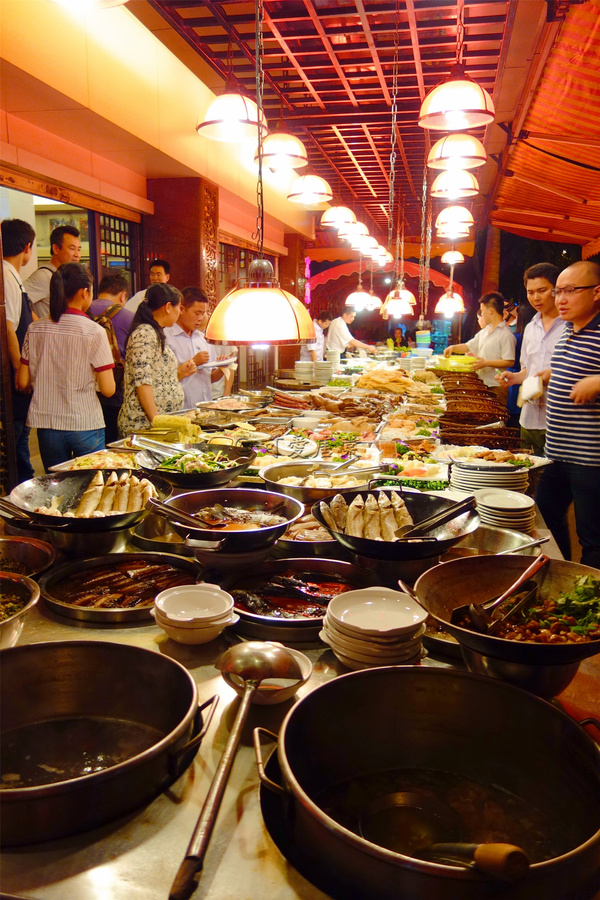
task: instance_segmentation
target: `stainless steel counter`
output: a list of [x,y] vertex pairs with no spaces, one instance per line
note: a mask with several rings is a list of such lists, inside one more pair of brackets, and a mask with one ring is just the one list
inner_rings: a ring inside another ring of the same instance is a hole
[[[20,643],[66,640],[103,640],[130,644],[173,657],[188,669],[198,684],[201,703],[217,692],[220,698],[218,708],[194,763],[176,784],[144,810],[99,829],[71,838],[3,852],[1,856],[0,890],[9,895],[30,900],[165,900],[188,843],[213,774],[225,744],[238,699],[214,667],[214,662],[227,646],[225,638],[199,647],[186,647],[169,640],[155,624],[126,627],[99,627],[55,616],[41,604],[27,619]],[[326,900],[326,895],[303,878],[282,857],[265,829],[259,804],[257,771],[252,744],[252,729],[259,724],[276,732],[294,700],[276,707],[253,706],[241,742],[194,900],[256,900],[262,896],[276,900]],[[310,682],[299,691],[299,697],[346,670],[328,649],[321,645],[305,651],[315,666]],[[450,665],[431,656],[422,661],[421,665]],[[549,555],[560,556],[553,542],[545,546]],[[547,534],[540,521],[539,535]]]

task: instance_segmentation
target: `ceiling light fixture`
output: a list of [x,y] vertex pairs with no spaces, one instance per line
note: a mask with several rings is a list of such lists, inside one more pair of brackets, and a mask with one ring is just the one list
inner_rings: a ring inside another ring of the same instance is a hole
[[350,248],[352,249],[359,250],[364,257],[372,258],[373,256],[378,255],[378,243],[375,237],[367,235],[358,235],[350,239]]
[[[248,267],[248,278],[245,286],[235,288],[220,301],[210,318],[206,330],[206,339],[213,343],[228,343],[246,345],[309,343],[315,341],[315,329],[310,315],[304,304],[290,293],[281,289],[275,278],[272,264],[263,257],[264,212],[262,172],[263,168],[262,154],[263,138],[262,129],[258,123],[261,119],[260,114],[257,120],[258,153],[257,208],[256,226],[258,258],[252,261]],[[262,115],[262,95],[264,79],[263,64],[263,21],[264,15],[263,0],[257,0],[255,20],[255,65],[257,109]]]
[[318,206],[323,203],[328,202],[333,198],[333,193],[329,184],[326,180],[316,175],[309,174],[298,176],[293,182],[287,197],[289,201],[301,204],[308,207]]
[[418,124],[423,128],[444,131],[458,131],[486,125],[493,121],[495,114],[494,105],[490,95],[466,74],[463,62],[465,33],[464,18],[464,8],[461,2],[458,6],[456,40],[456,60],[450,71],[449,77],[433,89],[425,98],[420,109]]
[[461,227],[470,227],[474,225],[474,220],[470,211],[465,207],[459,205],[455,205],[444,208],[437,217],[435,224],[436,229],[445,229],[456,226]]
[[[288,171],[301,168],[308,165],[307,151],[301,140],[294,135],[285,131],[281,122],[276,130],[266,135],[263,142],[263,162],[271,171],[276,172]],[[258,163],[258,150],[254,160]]]
[[338,237],[342,240],[351,240],[351,238],[359,234],[365,236],[369,233],[366,225],[359,221],[342,225],[338,230]]
[[319,225],[323,228],[333,228],[338,229],[344,225],[356,223],[356,217],[353,211],[347,207],[343,206],[335,205],[326,210],[321,217]]
[[441,263],[449,265],[453,267],[457,264],[464,262],[464,255],[458,250],[453,249],[448,251],[447,251],[442,255],[441,259]]
[[479,192],[479,185],[477,180],[473,174],[469,171],[461,169],[451,169],[440,172],[435,179],[431,188],[431,196],[437,199],[448,200],[457,200],[474,196]]
[[358,284],[357,289],[349,294],[345,301],[345,305],[353,308],[358,312],[364,310],[371,299],[369,293],[365,291],[362,285],[362,254],[359,257],[359,263]]
[[477,138],[472,135],[463,133],[454,133],[439,139],[433,146],[428,154],[427,167],[438,170],[461,169],[472,169],[484,165],[487,159],[487,154],[483,145]]
[[457,313],[463,313],[465,310],[464,303],[461,295],[453,291],[452,288],[448,288],[446,292],[441,296],[436,305],[434,312],[437,314],[443,314],[446,318],[450,318]]

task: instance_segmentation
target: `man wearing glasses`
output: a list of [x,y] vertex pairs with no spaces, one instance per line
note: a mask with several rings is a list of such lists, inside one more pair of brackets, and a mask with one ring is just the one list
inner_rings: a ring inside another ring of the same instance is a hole
[[570,559],[570,546],[566,515],[570,503],[574,502],[577,534],[582,548],[582,563],[600,569],[600,265],[590,261],[582,261],[569,266],[558,277],[554,291],[556,306],[560,316],[567,324],[552,357],[547,402],[546,454],[554,463],[544,471],[536,497],[537,503],[565,558]]

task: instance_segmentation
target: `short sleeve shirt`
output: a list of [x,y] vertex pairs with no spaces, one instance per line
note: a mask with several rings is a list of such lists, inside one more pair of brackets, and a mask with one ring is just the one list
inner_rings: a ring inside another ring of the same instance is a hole
[[[174,325],[165,329],[165,337],[179,364],[190,359],[200,352],[209,352],[209,362],[216,360],[216,353],[214,347],[210,346],[201,332],[195,329],[189,336],[181,326],[176,323]],[[208,401],[212,400],[211,381],[211,370],[199,368],[195,373],[182,379],[180,383],[183,389],[185,398],[184,402],[185,408],[192,408],[197,402]]]
[[[563,333],[566,323],[558,317],[553,322],[548,331],[544,330],[541,316],[538,312],[524,330],[520,361],[521,368],[527,370],[528,376],[533,376],[540,372],[550,368],[552,355],[557,344]],[[546,426],[546,407],[547,387],[542,396],[531,401],[524,403],[520,416],[520,423],[523,428],[530,430],[544,430]]]
[[[516,351],[516,339],[504,321],[492,329],[489,325],[477,334],[471,340],[466,342],[468,348],[477,358],[493,360],[499,359],[506,360],[514,360]],[[496,387],[497,383],[494,377],[496,373],[494,367],[482,367],[477,374],[487,386]]]
[[22,296],[21,292],[22,284],[19,274],[11,263],[3,259],[3,274],[5,301],[6,318],[13,326],[16,332],[20,322],[22,305]]
[[56,268],[52,263],[48,262],[32,273],[26,280],[24,287],[32,304],[34,311],[39,318],[49,315],[49,304],[50,282]]
[[347,324],[341,316],[332,321],[329,327],[326,346],[328,350],[340,352],[344,352],[349,343],[354,339],[349,329]]

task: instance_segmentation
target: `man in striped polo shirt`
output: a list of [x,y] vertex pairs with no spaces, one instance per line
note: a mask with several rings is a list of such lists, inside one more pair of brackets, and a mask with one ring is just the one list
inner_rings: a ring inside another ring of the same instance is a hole
[[582,548],[582,563],[600,569],[600,265],[590,261],[581,261],[572,265],[559,274],[554,293],[560,317],[567,323],[551,360],[551,375],[548,389],[546,454],[554,463],[544,471],[536,497],[537,503],[565,558],[570,559],[570,546],[566,515],[570,503],[574,502],[577,534]]

